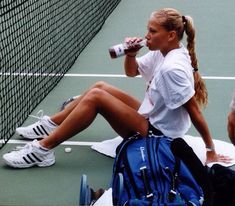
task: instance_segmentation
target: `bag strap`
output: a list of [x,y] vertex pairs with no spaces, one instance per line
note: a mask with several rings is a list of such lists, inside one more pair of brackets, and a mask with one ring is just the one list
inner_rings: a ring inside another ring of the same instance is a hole
[[171,189],[168,195],[168,200],[169,202],[173,202],[174,201],[177,194],[176,190],[178,182],[178,176],[180,168],[180,164],[181,162],[179,158],[175,157],[175,164],[173,172],[172,173],[169,167],[165,168],[171,176]]
[[131,142],[142,137],[139,135],[141,134],[137,133],[136,134],[128,138],[124,139],[118,147],[117,146],[116,153],[116,161],[117,163],[120,158],[119,156],[121,156],[123,152]]
[[124,152],[129,144],[135,140],[141,138],[140,134],[138,133],[136,133],[136,134],[128,138],[123,140],[121,144],[120,144],[116,150],[116,156],[115,161],[113,167],[113,174],[119,173],[120,172],[116,170],[118,164],[119,166],[121,159],[122,161],[122,159]]
[[152,199],[153,197],[153,193],[150,185],[149,182],[147,175],[147,168],[148,167],[144,166],[140,168],[140,171],[143,183],[144,183],[144,187],[146,195],[147,200],[148,199]]
[[175,157],[175,166],[173,172],[174,180],[172,185],[172,189],[174,189],[175,190],[177,186],[178,182],[178,177],[181,163],[180,159],[177,157]]

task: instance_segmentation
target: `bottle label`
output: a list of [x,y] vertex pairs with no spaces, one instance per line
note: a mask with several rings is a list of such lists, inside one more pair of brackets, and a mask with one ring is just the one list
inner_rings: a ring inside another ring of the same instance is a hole
[[123,44],[117,44],[119,45],[115,45],[113,48],[115,52],[117,57],[124,55],[125,53]]

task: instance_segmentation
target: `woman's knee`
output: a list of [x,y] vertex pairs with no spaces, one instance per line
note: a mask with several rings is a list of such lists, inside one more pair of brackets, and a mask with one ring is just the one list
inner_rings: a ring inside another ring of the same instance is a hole
[[91,88],[86,94],[83,99],[83,101],[88,101],[97,102],[101,99],[102,99],[106,92],[103,89],[95,87],[93,88]]
[[108,85],[108,84],[103,81],[99,81],[97,82],[93,85],[84,93],[83,98],[87,99],[85,100],[89,100],[99,97],[101,95],[102,91],[106,91],[105,87],[106,89]]
[[91,89],[98,88],[96,89],[106,90],[107,86],[108,88],[108,83],[107,83],[103,81],[99,81],[97,82],[93,85]]

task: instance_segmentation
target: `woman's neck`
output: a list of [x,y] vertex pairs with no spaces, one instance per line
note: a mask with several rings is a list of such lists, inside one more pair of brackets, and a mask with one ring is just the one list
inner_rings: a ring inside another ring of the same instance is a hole
[[173,44],[169,46],[168,47],[161,50],[160,50],[163,56],[165,56],[171,51],[175,49],[181,48],[180,47],[180,43],[178,42],[175,44]]

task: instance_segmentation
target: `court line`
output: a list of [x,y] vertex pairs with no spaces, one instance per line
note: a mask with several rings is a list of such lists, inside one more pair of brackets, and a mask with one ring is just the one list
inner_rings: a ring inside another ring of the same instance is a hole
[[[63,76],[68,77],[114,77],[123,78],[127,78],[127,76],[123,74],[66,74]],[[218,76],[202,76],[203,79],[214,80],[235,80],[235,77]],[[142,76],[139,76],[141,75],[137,76],[139,78]]]
[[[65,76],[63,77],[95,77],[112,78],[126,78],[128,77],[124,74],[82,74],[68,73],[63,75]],[[51,77],[57,76],[61,76],[64,74],[60,73],[0,73],[0,76],[37,76],[53,76]],[[235,80],[235,77],[223,76],[202,76],[203,79],[210,80]],[[136,76],[139,78],[142,76]]]
[[235,80],[235,77],[224,77],[220,76],[222,77],[216,76],[202,76],[203,79],[212,80]]
[[[66,141],[62,143],[61,144],[61,145],[74,146],[90,146],[95,145],[101,142],[90,142],[74,141]],[[10,140],[6,143],[9,144],[26,144],[30,142],[31,141],[21,140]],[[0,143],[2,142],[4,141],[0,141]]]

